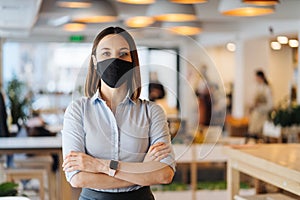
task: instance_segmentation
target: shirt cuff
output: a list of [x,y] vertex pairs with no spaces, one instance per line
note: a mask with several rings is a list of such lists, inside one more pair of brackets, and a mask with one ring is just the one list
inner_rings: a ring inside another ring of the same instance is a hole
[[81,171],[78,170],[70,172],[65,172],[66,178],[69,183],[71,179],[75,174],[76,174],[80,172]]
[[172,158],[173,157],[169,155],[169,156],[159,161],[162,163],[164,163],[168,165],[172,168],[175,173],[176,171],[176,167],[175,169],[176,164],[175,160]]

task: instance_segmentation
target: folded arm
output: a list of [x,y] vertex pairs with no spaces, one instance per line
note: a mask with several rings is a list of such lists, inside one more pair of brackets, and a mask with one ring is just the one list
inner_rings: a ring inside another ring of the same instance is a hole
[[81,188],[87,188],[106,189],[110,189],[127,187],[135,185],[133,183],[118,179],[114,177],[111,177],[105,174],[101,173],[94,173],[81,171],[73,176],[70,181],[70,183],[72,187]]
[[139,185],[166,184],[172,181],[174,174],[173,169],[166,164],[158,162],[167,156],[171,150],[169,145],[162,143],[157,143],[149,148],[149,150],[145,157],[144,162],[140,163],[136,162],[119,162],[119,166],[115,177],[108,176],[109,166],[109,160],[99,159],[80,152],[72,152],[66,156],[63,166],[64,170],[68,172],[79,170],[81,171],[71,178],[70,182],[73,187],[83,187],[103,189],[108,189],[126,187],[134,185]]

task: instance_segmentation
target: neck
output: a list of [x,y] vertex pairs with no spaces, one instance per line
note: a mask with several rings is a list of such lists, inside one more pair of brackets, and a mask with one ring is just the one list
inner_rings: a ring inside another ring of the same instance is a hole
[[106,103],[111,109],[114,113],[116,107],[123,101],[127,93],[127,85],[125,82],[124,84],[117,88],[112,88],[108,86],[102,81],[101,84],[101,91],[100,89],[101,96],[106,102]]

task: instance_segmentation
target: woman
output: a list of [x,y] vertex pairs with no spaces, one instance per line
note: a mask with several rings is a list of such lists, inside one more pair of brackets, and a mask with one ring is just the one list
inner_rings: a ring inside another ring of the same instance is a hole
[[63,131],[63,149],[64,159],[63,168],[66,173],[67,179],[73,187],[83,188],[80,196],[80,200],[91,199],[105,199],[109,200],[136,199],[150,200],[154,199],[149,187],[153,184],[166,184],[171,182],[175,172],[174,154],[171,149],[170,137],[166,118],[162,109],[153,103],[139,99],[140,91],[140,71],[137,51],[134,41],[127,31],[118,27],[109,27],[98,34],[93,43],[92,51],[85,89],[86,96],[73,102],[67,109],[65,113]]
[[271,110],[273,105],[272,100],[272,94],[267,80],[263,71],[258,70],[257,72],[256,70],[256,78],[257,86],[254,98],[254,102],[251,108],[250,109],[250,114],[248,132],[248,137],[252,137],[256,139],[257,141],[260,137],[261,139],[263,125],[268,118],[268,115]]

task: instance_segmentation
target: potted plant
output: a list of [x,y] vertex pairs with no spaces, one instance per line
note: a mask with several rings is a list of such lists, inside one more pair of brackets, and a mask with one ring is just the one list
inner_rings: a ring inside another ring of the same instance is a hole
[[11,123],[17,125],[19,130],[20,130],[21,125],[20,120],[22,121],[27,117],[26,112],[30,103],[30,96],[28,96],[28,94],[26,90],[26,86],[22,81],[18,80],[16,76],[15,76],[8,82],[7,87],[7,93],[9,101],[10,111],[11,116],[12,120]]
[[292,138],[297,135],[299,133],[300,121],[300,105],[294,104],[290,104],[286,106],[281,106],[276,109],[273,110],[270,114],[270,119],[274,126],[275,126],[274,129],[278,129],[279,127],[282,136],[286,136],[291,141],[295,140]]
[[0,185],[0,197],[7,196],[16,196],[18,194],[17,187],[18,189],[18,184],[11,182],[5,182],[1,184]]

